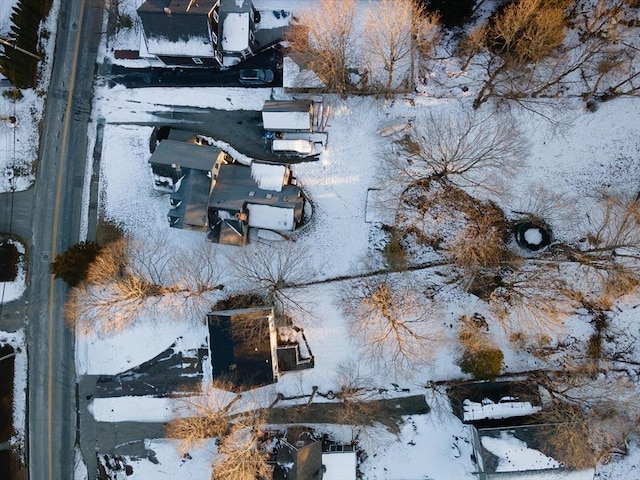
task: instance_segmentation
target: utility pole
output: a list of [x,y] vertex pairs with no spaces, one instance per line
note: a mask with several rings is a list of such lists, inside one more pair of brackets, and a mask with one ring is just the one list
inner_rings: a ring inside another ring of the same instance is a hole
[[15,44],[16,43],[12,44],[8,41],[2,38],[0,38],[0,44],[2,44],[26,54],[38,60],[41,60],[41,57],[20,47],[19,47]]

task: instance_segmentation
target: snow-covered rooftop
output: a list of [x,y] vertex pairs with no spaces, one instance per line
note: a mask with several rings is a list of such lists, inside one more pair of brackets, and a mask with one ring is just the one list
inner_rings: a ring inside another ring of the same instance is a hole
[[294,210],[290,208],[274,207],[276,206],[255,204],[250,203],[246,205],[249,212],[248,223],[250,227],[281,231],[293,231],[294,227]]
[[284,165],[276,165],[253,162],[251,165],[251,175],[253,179],[258,185],[259,188],[263,190],[269,190],[279,192],[281,191],[285,180],[287,169]]
[[207,58],[214,56],[213,46],[209,39],[202,37],[190,37],[187,41],[182,40],[172,41],[165,37],[150,36],[147,40],[146,46],[149,54],[155,55],[178,56],[201,57]]
[[249,12],[244,12],[242,13],[228,13],[223,21],[222,30],[222,39],[221,43],[223,51],[230,52],[241,52],[249,46]]
[[356,480],[356,451],[352,452],[323,452],[322,457],[322,463],[324,468],[326,469],[323,475],[323,480]]

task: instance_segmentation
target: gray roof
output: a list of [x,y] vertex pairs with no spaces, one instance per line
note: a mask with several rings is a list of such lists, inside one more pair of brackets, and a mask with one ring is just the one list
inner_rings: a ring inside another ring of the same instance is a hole
[[292,185],[283,186],[280,192],[260,189],[251,175],[251,168],[237,163],[221,164],[216,183],[212,190],[209,204],[210,208],[233,211],[241,211],[245,203],[275,206],[285,208],[303,208],[300,188]]
[[221,17],[222,17],[228,13],[241,13],[248,12],[252,9],[252,4],[251,0],[221,0],[219,9],[219,13]]
[[207,173],[202,170],[192,170],[183,178],[178,191],[171,195],[172,200],[173,199],[182,201],[179,206],[169,211],[169,216],[178,218],[178,222],[172,225],[173,227],[194,230],[206,231],[208,225],[207,210],[207,204],[211,184],[211,180]]
[[[146,37],[163,37],[172,42],[181,41],[186,41],[190,38],[197,37],[210,38],[208,27],[207,13],[213,8],[215,0],[199,0],[193,3],[187,12],[190,0],[147,0],[136,10],[141,20]],[[165,8],[170,10],[171,14],[166,13]]]
[[179,165],[180,167],[200,170],[205,171],[211,171],[217,159],[222,152],[219,148],[207,146],[202,146],[184,142],[171,140],[166,139],[160,142],[149,159],[149,164],[166,165]]
[[291,465],[286,474],[285,478],[288,480],[316,480],[321,478],[322,460],[322,441],[314,439],[312,429],[298,426],[294,426],[287,429],[285,436],[285,442],[282,447],[278,449],[277,456],[277,462],[282,465]]
[[262,111],[265,112],[307,112],[311,109],[313,104],[312,100],[288,100],[286,101],[265,101],[263,107]]

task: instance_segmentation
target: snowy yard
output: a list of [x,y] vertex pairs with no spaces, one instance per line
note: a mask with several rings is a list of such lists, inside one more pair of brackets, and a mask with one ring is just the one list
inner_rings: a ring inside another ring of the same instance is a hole
[[[367,257],[381,263],[380,251],[371,247],[382,236],[378,224],[365,222],[368,189],[380,187],[379,166],[384,156],[383,141],[375,132],[392,118],[417,118],[426,111],[454,111],[468,107],[464,100],[439,100],[417,96],[412,105],[402,100],[383,102],[370,98],[332,99],[334,110],[328,126],[330,146],[318,162],[293,166],[303,188],[315,204],[314,221],[296,236],[296,247],[307,247],[310,268],[318,272],[317,279],[329,279],[362,271]],[[596,193],[602,189],[632,195],[638,186],[628,178],[638,178],[640,165],[635,160],[640,129],[640,101],[633,99],[607,102],[595,113],[586,112],[580,104],[564,111],[565,125],[554,129],[540,117],[523,114],[518,118],[525,127],[533,148],[526,168],[511,186],[509,199],[502,206],[507,210],[528,204],[538,188],[561,193],[571,207],[568,218],[553,224],[555,237],[575,241],[575,227],[587,217]],[[149,89],[141,91],[99,89],[95,116],[104,115],[106,123],[101,176],[104,216],[132,236],[145,237],[164,236],[175,244],[196,246],[205,241],[202,234],[169,229],[166,223],[167,199],[153,191],[147,165],[150,128],[131,125],[149,120],[149,111],[170,107],[153,104],[148,98],[165,98],[172,90]],[[399,438],[389,437],[383,445],[371,444],[363,468],[367,479],[410,479],[422,472],[434,479],[473,478],[469,456],[452,450],[452,438],[465,438],[460,421],[445,412],[436,419],[429,415],[408,419]],[[271,402],[277,393],[292,395],[309,394],[313,385],[324,391],[339,388],[335,379],[340,363],[358,356],[351,346],[336,300],[337,283],[329,282],[295,292],[307,312],[294,321],[304,328],[316,358],[316,368],[302,372],[285,374],[277,384],[262,388],[265,403]],[[199,332],[202,319],[165,322],[153,319],[154,335],[144,334],[144,322],[112,338],[78,338],[79,372],[111,373],[152,356],[180,338],[186,343],[199,344],[204,334]],[[451,340],[437,354],[432,365],[401,382],[415,393],[432,381],[464,377],[456,363],[458,355],[451,326],[461,314],[486,313],[483,304],[469,294],[453,290],[441,316],[441,327]],[[541,365],[539,359],[515,350],[498,324],[489,320],[491,333],[505,353],[505,372],[527,371]],[[231,97],[234,108],[258,109],[265,92],[254,92],[258,99],[244,91],[208,89],[205,96],[212,108],[219,108]],[[559,342],[588,336],[591,327],[577,316],[553,337]],[[203,93],[199,88],[181,92],[181,105],[202,105]],[[388,372],[373,370],[366,372],[378,386],[390,386]],[[148,110],[126,113],[126,105],[135,99],[137,94]],[[217,245],[213,247],[221,262],[237,247]],[[139,345],[143,342],[157,345],[128,350],[125,345]],[[416,272],[415,282],[425,282],[425,275]],[[131,409],[123,398],[118,411]],[[206,471],[195,473],[193,478],[208,478]],[[111,421],[132,419],[115,414]],[[156,420],[166,420],[166,413],[159,413]],[[244,248],[269,248],[262,245],[251,245]],[[117,359],[126,359],[126,363],[118,367]],[[151,404],[142,410],[155,411]],[[418,446],[406,446],[410,440]],[[503,446],[494,447],[503,453]]]
[[[361,353],[350,339],[340,299],[343,282],[331,279],[362,274],[385,265],[382,250],[388,238],[380,223],[393,223],[394,213],[373,197],[391,183],[383,167],[391,151],[388,133],[407,121],[419,125],[429,115],[448,117],[471,111],[472,96],[428,84],[418,94],[386,100],[364,97],[342,99],[325,94],[332,112],[327,125],[328,147],[317,161],[292,166],[304,192],[314,203],[313,221],[295,234],[294,249],[304,252],[306,264],[319,283],[289,293],[304,308],[290,312],[296,325],[303,327],[315,357],[315,369],[284,374],[277,383],[252,391],[251,403],[267,407],[278,394],[288,397],[340,390],[338,371],[351,361],[359,362],[360,373],[388,396],[400,395],[397,385],[413,394],[424,394],[434,409],[430,414],[405,417],[397,436],[380,427],[316,425],[320,431],[333,432],[337,439],[349,442],[356,433],[368,457],[359,467],[367,480],[474,479],[469,432],[428,386],[438,381],[470,378],[460,370],[457,323],[460,316],[480,315],[486,319],[489,339],[504,352],[503,373],[510,374],[552,367],[570,356],[573,346],[587,340],[592,330],[588,316],[574,314],[552,331],[537,334],[541,345],[557,345],[556,353],[543,358],[512,340],[523,337],[523,331],[506,329],[493,317],[485,302],[457,287],[444,288],[438,298],[438,316],[433,327],[443,339],[429,364],[400,379],[394,372],[361,360]],[[601,194],[606,193],[629,197],[638,193],[640,166],[637,155],[640,140],[640,99],[626,98],[602,103],[594,113],[587,110],[583,101],[567,99],[560,106],[538,107],[541,115],[513,107],[508,113],[530,143],[525,166],[498,197],[470,188],[467,193],[496,202],[510,219],[534,207],[545,213],[555,240],[569,243],[578,241]],[[181,89],[178,96],[173,89],[152,88],[137,90],[97,87],[92,118],[106,120],[101,165],[101,212],[105,219],[119,226],[127,235],[143,240],[161,236],[176,246],[196,249],[204,240],[203,234],[167,228],[167,199],[153,190],[147,163],[150,127],[135,125],[155,121],[152,112],[171,110],[172,105],[259,111],[267,98],[289,99],[283,91],[201,88]],[[115,374],[156,355],[177,340],[184,351],[201,344],[206,337],[203,318],[185,318],[179,321],[147,318],[111,338],[77,337],[78,373]],[[164,399],[96,399],[91,409],[100,421],[134,420],[138,410],[147,412],[142,421],[162,421],[179,414],[180,405]],[[483,440],[483,446],[499,458],[499,469],[554,467],[558,462],[506,435],[494,440]],[[188,470],[191,478],[209,478],[210,470],[194,460],[179,461],[165,440],[148,440],[168,477]],[[627,303],[619,303],[611,320],[617,331],[639,336],[631,307],[638,302],[629,297]],[[429,269],[404,274],[410,284],[439,285],[439,272]],[[629,468],[615,462],[599,469],[602,479],[631,479]],[[237,247],[213,245],[213,252],[226,274],[232,270],[225,266]],[[148,466],[143,459],[130,459],[134,478],[143,478]],[[235,291],[233,276],[225,275],[226,288]],[[428,250],[418,264],[438,259]],[[570,478],[591,478],[592,472],[575,472]],[[130,40],[121,35],[114,48],[121,48]],[[529,230],[526,241],[536,244],[535,230]],[[526,403],[522,414],[539,410]],[[267,245],[250,244],[246,249],[271,248]],[[638,464],[631,455],[624,462]],[[295,10],[298,3],[282,5]],[[317,396],[314,402],[330,401]]]
[[[438,339],[427,361],[400,374],[381,359],[375,360],[358,341],[351,339],[344,296],[352,284],[346,278],[361,279],[386,267],[385,247],[390,239],[388,228],[404,213],[400,204],[388,194],[397,190],[397,180],[386,167],[397,152],[392,137],[408,125],[423,125],[431,118],[455,118],[473,112],[474,91],[467,88],[471,77],[454,62],[443,61],[412,94],[388,99],[366,96],[323,95],[323,101],[332,108],[327,126],[328,144],[318,160],[291,166],[303,191],[313,203],[312,221],[293,234],[290,252],[303,252],[305,267],[314,274],[311,284],[286,291],[296,307],[286,312],[296,325],[303,328],[316,361],[313,369],[284,373],[278,382],[243,394],[241,409],[267,408],[280,396],[292,404],[305,402],[317,390],[313,402],[339,403],[327,393],[341,391],[346,365],[356,365],[374,399],[424,395],[431,410],[428,414],[404,415],[396,433],[379,423],[372,426],[317,423],[311,425],[345,443],[356,440],[368,456],[358,467],[366,480],[470,480],[476,478],[472,435],[454,413],[435,383],[471,379],[461,368],[461,318],[481,318],[484,322],[482,337],[503,352],[502,375],[541,370],[561,370],[586,357],[587,346],[594,333],[594,317],[587,308],[578,309],[547,330],[534,330],[519,324],[512,311],[500,320],[487,302],[468,291],[455,278],[457,270],[437,267],[443,255],[430,245],[412,245],[410,264],[427,266],[385,276],[395,286],[414,287],[418,296],[437,292],[429,317],[429,334]],[[552,229],[554,242],[570,245],[584,243],[587,229],[597,221],[597,209],[604,194],[632,200],[640,190],[640,97],[623,97],[600,103],[595,111],[588,110],[583,99],[571,96],[535,106],[536,112],[513,106],[483,104],[478,112],[514,122],[529,144],[522,170],[506,180],[500,195],[469,186],[463,191],[477,199],[495,202],[509,222],[522,217],[521,212],[536,211]],[[109,88],[99,84],[95,89],[87,164],[92,165],[97,122],[105,123],[100,165],[100,216],[137,242],[151,242],[161,237],[170,251],[197,251],[205,241],[204,233],[169,228],[167,221],[168,196],[154,190],[148,162],[151,124],[162,124],[153,113],[181,107],[260,111],[265,100],[292,98],[281,89],[203,88]],[[178,319],[157,310],[116,334],[78,334],[76,341],[77,375],[116,375],[150,360],[171,346],[183,354],[208,343],[208,330],[202,315],[186,315]],[[100,452],[98,459],[118,479],[210,479],[212,459],[218,454],[214,440],[184,453],[176,440],[152,438],[144,440],[148,458]],[[0,96],[0,119],[15,114],[20,121],[13,129],[4,121],[0,127],[0,191],[25,190],[34,179],[31,167],[37,146],[36,125],[42,114],[43,99],[31,90],[18,103]],[[637,395],[638,374],[632,367],[640,358],[634,347],[640,337],[637,307],[640,303],[637,289],[611,302],[603,345],[618,354],[616,368],[633,378]],[[183,403],[174,398],[124,396],[92,399],[88,407],[97,422],[141,421],[161,423],[184,415]],[[531,448],[506,431],[492,438],[484,437],[480,444],[496,458],[497,472],[558,467],[559,461]],[[595,478],[591,470],[560,474],[552,472],[537,478],[583,480],[640,480],[640,445],[632,436],[626,456],[614,456],[609,464],[598,465]],[[213,291],[208,298],[212,304],[231,293],[242,292],[243,285],[233,273],[238,247],[214,244],[210,252],[220,270],[224,291]],[[24,441],[24,390],[26,359],[20,354],[16,359],[16,442]],[[97,58],[112,57],[114,49],[137,49],[139,25],[104,42]],[[537,258],[535,252],[524,252],[511,237],[508,250],[520,259]],[[2,287],[9,299],[20,295],[24,286],[20,282]],[[0,337],[0,342],[23,347],[22,335]],[[281,0],[277,7],[294,12],[303,2]],[[275,248],[268,242],[255,242],[243,248],[249,251]],[[538,230],[526,230],[525,239],[533,245],[540,241]],[[272,10],[274,1],[254,0],[257,9]],[[537,412],[539,408],[527,403],[520,404],[521,414]],[[82,461],[78,459],[76,480],[87,478]],[[124,2],[130,16],[141,1]],[[204,367],[205,384],[212,381],[210,365]],[[435,218],[435,228],[455,223]],[[3,2],[0,8],[2,18],[11,2]],[[127,65],[140,66],[138,59]]]

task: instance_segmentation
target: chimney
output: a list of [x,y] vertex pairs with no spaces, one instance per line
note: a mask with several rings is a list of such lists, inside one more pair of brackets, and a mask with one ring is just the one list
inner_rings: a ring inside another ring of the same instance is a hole
[[168,7],[166,7],[165,6],[164,11],[167,15],[171,15],[172,14],[172,10]]

